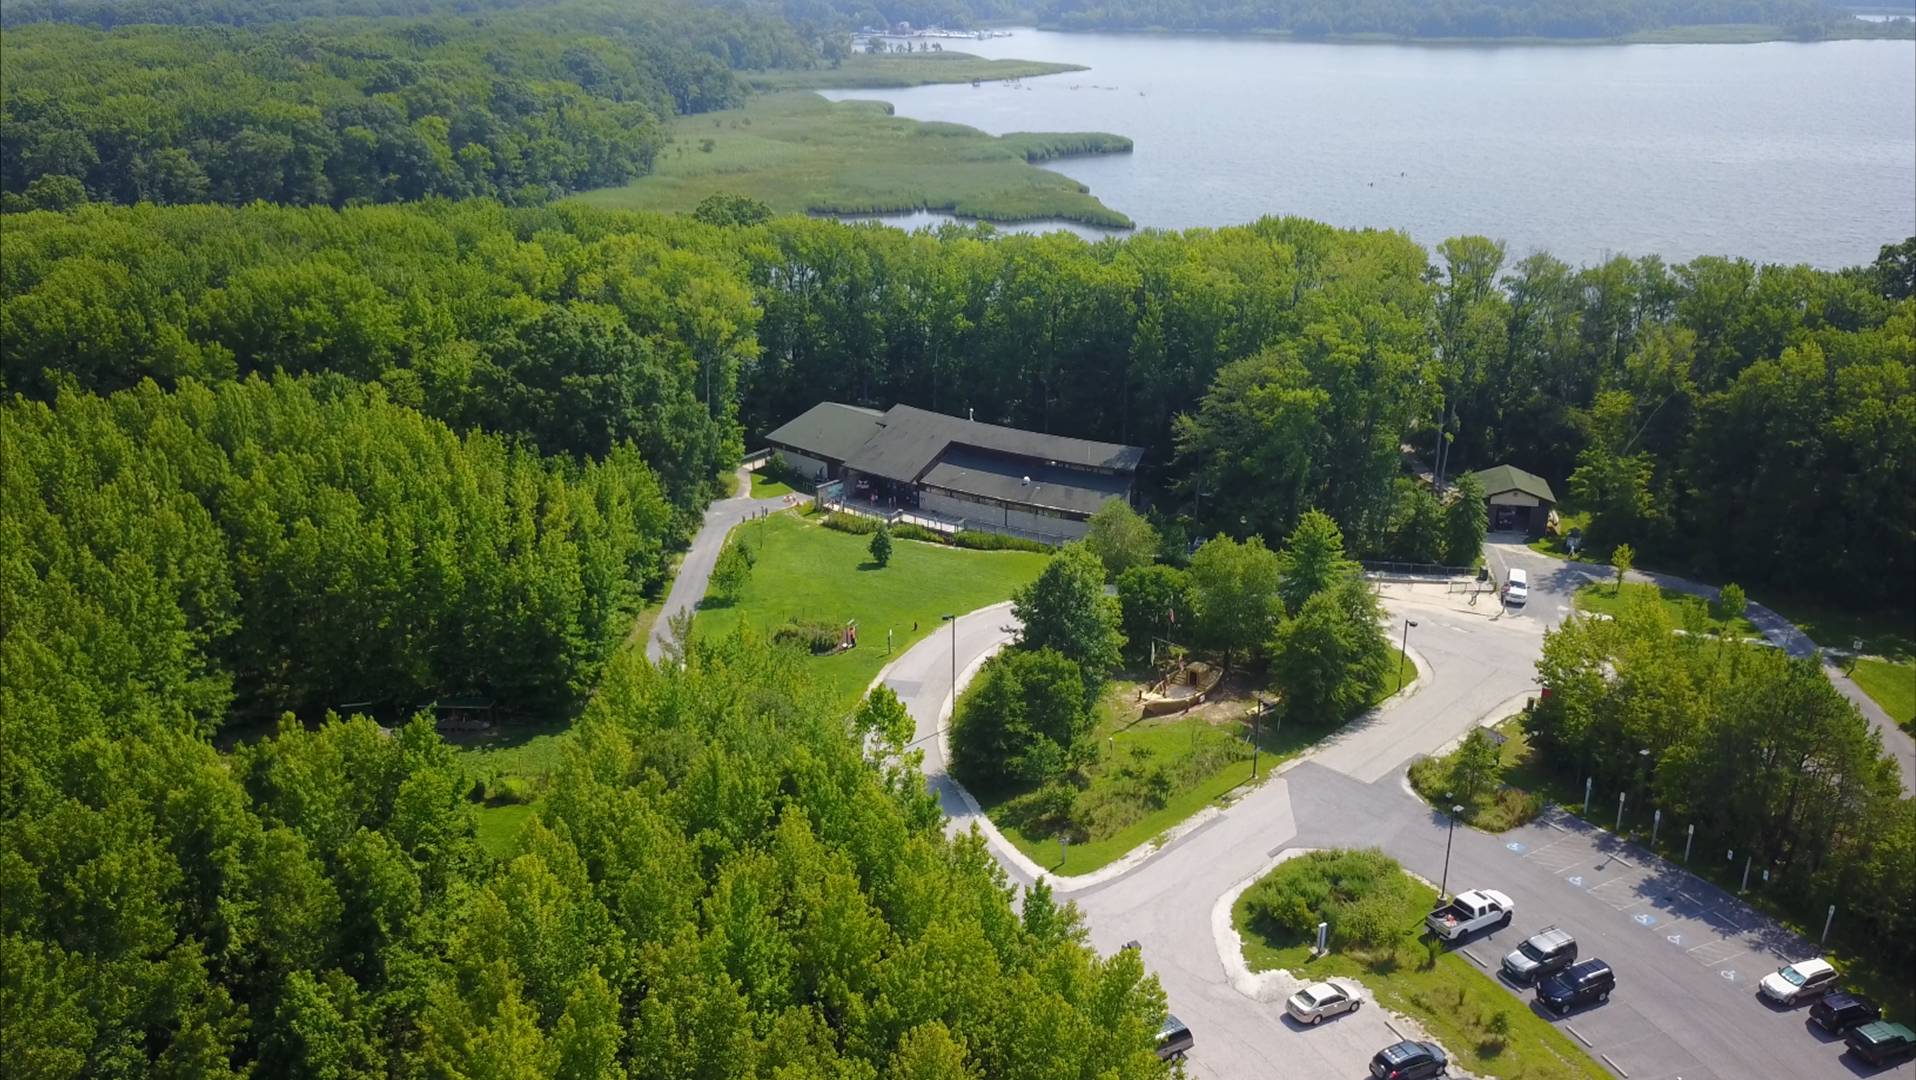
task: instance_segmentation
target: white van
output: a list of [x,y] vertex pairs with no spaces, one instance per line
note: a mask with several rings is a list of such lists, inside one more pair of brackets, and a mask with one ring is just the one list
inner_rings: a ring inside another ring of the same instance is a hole
[[1505,605],[1522,605],[1527,601],[1528,589],[1527,571],[1520,568],[1513,568],[1509,572],[1503,591]]

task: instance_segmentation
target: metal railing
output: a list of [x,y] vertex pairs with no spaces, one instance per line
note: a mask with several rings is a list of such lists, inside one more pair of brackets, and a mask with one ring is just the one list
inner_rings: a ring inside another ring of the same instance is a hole
[[1475,567],[1396,561],[1362,560],[1360,564],[1367,576],[1379,578],[1421,579],[1426,580],[1476,576]]

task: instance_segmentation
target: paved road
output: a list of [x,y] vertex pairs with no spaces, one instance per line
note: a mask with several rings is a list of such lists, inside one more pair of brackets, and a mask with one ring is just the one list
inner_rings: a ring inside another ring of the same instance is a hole
[[810,500],[808,496],[798,496],[790,503],[786,497],[750,498],[749,471],[742,468],[735,473],[738,495],[711,503],[706,510],[701,527],[683,557],[670,587],[664,607],[651,629],[646,645],[646,657],[655,662],[661,658],[673,615],[695,608],[705,594],[709,577],[726,537],[735,526],[761,513],[774,511]]
[[[1290,850],[1376,844],[1425,877],[1440,876],[1446,823],[1404,787],[1403,770],[1417,755],[1439,750],[1480,721],[1509,714],[1533,688],[1533,667],[1543,630],[1560,619],[1570,591],[1541,581],[1527,610],[1460,609],[1448,598],[1395,590],[1384,598],[1396,626],[1415,618],[1409,641],[1424,673],[1411,694],[1341,734],[1218,814],[1129,866],[1053,885],[1084,910],[1093,943],[1107,952],[1134,938],[1167,990],[1172,1007],[1199,1035],[1189,1071],[1203,1077],[1360,1077],[1371,1053],[1413,1029],[1374,1007],[1312,1029],[1283,1021],[1280,1004],[1297,984],[1278,975],[1251,976],[1233,959],[1228,901]],[[1520,916],[1512,927],[1468,946],[1490,967],[1521,935],[1553,921],[1574,931],[1587,952],[1616,964],[1622,987],[1610,1004],[1575,1015],[1566,1023],[1632,1080],[1726,1080],[1735,1076],[1842,1077],[1852,1072],[1835,1047],[1805,1029],[1803,1011],[1774,1012],[1753,998],[1755,978],[1809,948],[1699,880],[1622,848],[1606,833],[1562,816],[1499,836],[1458,829],[1450,869],[1451,887],[1499,887],[1516,899]],[[957,830],[979,824],[1013,881],[1028,885],[1038,869],[995,834],[944,770],[942,736],[956,670],[959,684],[1014,632],[1007,604],[966,616],[911,648],[881,677],[902,696],[916,720],[926,773]],[[1908,1064],[1884,1074],[1907,1079]]]
[[[1545,556],[1516,541],[1491,542],[1485,548],[1493,564],[1504,568],[1523,567],[1532,579],[1533,591],[1546,594],[1534,598],[1530,606],[1536,609],[1540,601],[1551,608],[1570,608],[1575,588],[1585,582],[1610,580],[1613,572],[1599,564],[1566,561]],[[1836,664],[1825,661],[1822,667],[1835,688],[1852,701],[1880,737],[1885,750],[1897,762],[1905,793],[1916,793],[1916,740],[1901,727]],[[1746,615],[1767,639],[1793,656],[1816,655],[1819,646],[1787,619],[1760,604],[1750,603]],[[1653,584],[1709,599],[1718,595],[1715,588],[1665,574],[1632,571],[1625,580]]]

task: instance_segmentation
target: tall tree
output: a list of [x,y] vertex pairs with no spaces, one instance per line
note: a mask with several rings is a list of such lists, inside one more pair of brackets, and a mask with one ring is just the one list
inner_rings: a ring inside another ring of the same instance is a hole
[[1059,551],[1035,580],[1014,594],[1012,612],[1023,623],[1018,640],[1023,649],[1051,649],[1081,666],[1093,685],[1120,664],[1125,638],[1119,627],[1121,615],[1117,599],[1105,593],[1103,564],[1084,546],[1072,543]]
[[1255,536],[1241,543],[1224,536],[1210,539],[1192,556],[1189,577],[1196,607],[1195,633],[1200,644],[1222,651],[1227,665],[1234,654],[1261,648],[1269,639],[1284,611],[1279,594],[1281,575],[1278,555],[1265,547],[1261,538]]

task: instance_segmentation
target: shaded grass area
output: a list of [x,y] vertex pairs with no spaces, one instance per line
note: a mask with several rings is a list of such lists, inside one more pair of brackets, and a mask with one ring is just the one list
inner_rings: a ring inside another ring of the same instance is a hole
[[859,54],[846,58],[839,66],[798,70],[774,70],[745,76],[752,89],[763,91],[900,88],[940,83],[959,83],[973,81],[998,81],[1086,70],[1082,65],[1012,59],[986,59],[962,52],[946,51],[875,55]]
[[1761,638],[1762,634],[1748,619],[1740,615],[1733,618],[1726,617],[1716,600],[1705,602],[1699,597],[1673,589],[1649,584],[1625,583],[1619,591],[1615,583],[1592,582],[1579,586],[1574,596],[1577,609],[1616,617],[1636,598],[1653,597],[1664,607],[1672,622],[1679,628],[1685,626],[1685,606],[1701,603],[1705,605],[1711,632],[1721,627],[1733,636]]
[[[895,541],[890,566],[880,569],[869,559],[868,538],[827,529],[796,514],[783,512],[741,527],[735,535],[758,552],[757,563],[737,603],[728,605],[708,595],[695,620],[693,636],[728,633],[743,622],[767,637],[790,619],[821,620],[840,625],[855,619],[859,628],[858,647],[812,660],[813,678],[837,692],[849,710],[885,663],[939,628],[942,613],[964,613],[1008,599],[1014,590],[1038,576],[1048,557],[1030,552],[980,552],[902,540]],[[886,652],[886,629],[893,631],[893,653]]]
[[1441,757],[1421,759],[1411,765],[1407,776],[1414,790],[1439,811],[1456,804],[1466,807],[1461,820],[1475,827],[1492,832],[1501,832],[1533,820],[1541,810],[1542,798],[1516,781],[1531,778],[1527,775],[1532,752],[1518,716],[1497,723],[1493,731],[1506,739],[1499,748],[1497,771],[1485,788],[1473,796],[1459,796],[1455,773],[1462,752],[1461,748]]
[[613,208],[688,212],[709,194],[724,193],[755,198],[778,212],[877,214],[932,210],[1000,222],[1061,219],[1128,229],[1131,219],[1103,205],[1079,182],[1032,164],[1067,154],[1130,152],[1132,141],[1118,135],[1014,133],[998,137],[958,124],[921,122],[893,116],[889,104],[869,101],[830,102],[807,92],[760,95],[739,109],[680,117],[673,124],[673,143],[659,156],[652,174],[621,187],[582,193],[579,202]]
[[[1611,1076],[1563,1033],[1453,951],[1430,952],[1406,930],[1398,940],[1381,945],[1334,947],[1325,957],[1311,957],[1313,940],[1255,914],[1254,898],[1264,883],[1312,875],[1314,869],[1308,857],[1286,861],[1241,896],[1233,907],[1233,924],[1242,938],[1245,961],[1253,971],[1284,969],[1307,981],[1343,976],[1365,983],[1382,1006],[1416,1018],[1448,1049],[1455,1068],[1511,1080],[1595,1080]],[[1389,905],[1393,910],[1375,913],[1380,920],[1405,928],[1418,927],[1425,913],[1436,906],[1436,891],[1398,870],[1394,887],[1367,890],[1368,903]]]
[[481,846],[495,856],[503,856],[543,795],[546,780],[561,758],[569,729],[561,725],[542,728],[516,728],[483,738],[467,740],[455,735],[446,737],[464,771],[476,781],[486,798],[476,809],[476,833]]
[[1789,620],[1821,647],[1851,652],[1860,640],[1862,654],[1903,662],[1916,661],[1916,610],[1905,608],[1889,608],[1865,612],[1840,609],[1818,600],[1787,594],[1773,596],[1766,592],[1754,598]]
[[[1100,756],[1080,797],[1109,805],[1139,788],[1139,778],[1157,770],[1180,780],[1159,800],[1136,802],[1136,817],[1111,831],[1060,848],[1056,836],[1023,827],[1013,804],[1027,789],[974,793],[982,809],[1017,848],[1036,863],[1059,875],[1078,875],[1100,869],[1161,835],[1210,805],[1222,806],[1267,777],[1279,766],[1336,732],[1340,727],[1296,722],[1280,723],[1270,716],[1253,725],[1247,701],[1241,715],[1219,723],[1214,715],[1140,719],[1134,697],[1142,681],[1119,678],[1106,687],[1097,707]],[[1375,700],[1380,703],[1402,688],[1393,676]],[[1406,681],[1415,680],[1415,667],[1405,664]]]
[[1893,662],[1870,658],[1859,658],[1849,673],[1853,681],[1884,709],[1899,726],[1916,734],[1916,661]]

